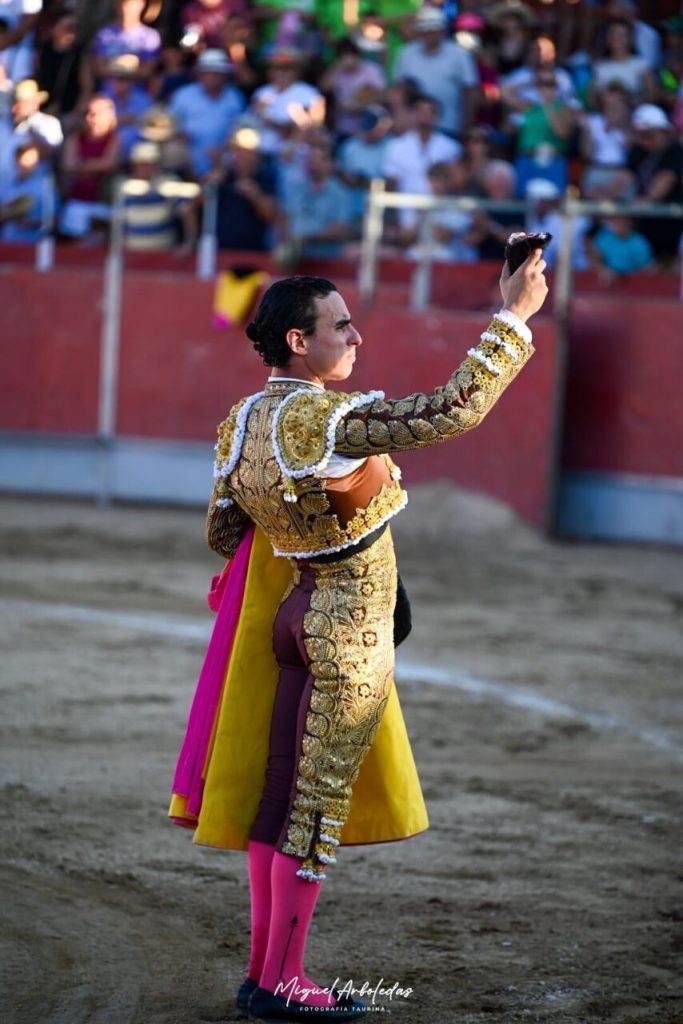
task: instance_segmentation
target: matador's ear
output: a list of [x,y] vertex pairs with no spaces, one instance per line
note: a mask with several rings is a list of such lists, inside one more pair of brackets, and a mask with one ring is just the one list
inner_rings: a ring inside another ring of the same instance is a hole
[[292,352],[297,355],[306,355],[308,352],[308,343],[306,337],[300,329],[296,328],[290,328],[285,335],[285,339]]

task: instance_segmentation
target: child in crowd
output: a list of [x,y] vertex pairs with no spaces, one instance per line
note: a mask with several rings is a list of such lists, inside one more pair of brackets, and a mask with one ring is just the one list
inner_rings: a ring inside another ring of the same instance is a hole
[[646,238],[635,229],[633,219],[626,216],[612,216],[604,219],[590,242],[591,261],[602,280],[609,281],[618,276],[627,275],[651,267],[654,257],[652,247]]
[[8,185],[0,196],[0,239],[4,242],[16,242],[35,243],[40,237],[46,200],[49,205],[54,204],[54,186],[51,176],[45,172],[41,163],[39,146],[28,136],[25,142],[20,143],[15,152],[16,167],[14,180]]

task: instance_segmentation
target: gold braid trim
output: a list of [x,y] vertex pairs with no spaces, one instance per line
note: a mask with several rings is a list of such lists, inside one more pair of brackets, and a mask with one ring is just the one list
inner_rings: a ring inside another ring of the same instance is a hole
[[333,452],[336,425],[343,415],[364,402],[383,396],[383,392],[364,392],[338,393],[327,391],[303,390],[284,399],[275,414],[273,433],[273,448],[283,474],[296,478],[312,475],[324,470],[324,465]]
[[[345,414],[337,424],[334,450],[339,453],[353,456],[422,448],[461,434],[478,425],[534,352],[533,345],[524,341],[511,327],[494,318],[485,333],[500,338],[501,343],[482,339],[455,371],[446,385],[436,387],[431,394],[417,392],[400,399],[392,400],[377,399],[359,406]],[[502,342],[516,354],[516,359],[505,351]]]
[[205,529],[205,536],[208,546],[221,555],[229,559],[233,557],[242,538],[252,524],[250,517],[236,503],[226,507],[217,506],[216,501],[221,480],[216,483],[209,505]]

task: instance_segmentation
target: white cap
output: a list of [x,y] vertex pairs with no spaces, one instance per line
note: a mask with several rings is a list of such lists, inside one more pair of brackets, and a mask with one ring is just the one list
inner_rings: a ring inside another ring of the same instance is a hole
[[435,31],[444,30],[447,25],[447,20],[446,16],[442,10],[435,7],[420,7],[415,16],[414,23],[416,28],[420,31]]
[[526,194],[527,198],[536,200],[547,199],[554,199],[560,196],[560,190],[552,181],[541,178],[533,178],[528,181],[526,187]]
[[639,106],[633,111],[631,118],[631,123],[634,128],[639,129],[667,129],[672,126],[664,111],[658,105],[646,103]]
[[197,60],[196,69],[199,71],[209,71],[228,74],[232,71],[232,65],[226,54],[223,50],[216,48],[209,48],[202,53]]

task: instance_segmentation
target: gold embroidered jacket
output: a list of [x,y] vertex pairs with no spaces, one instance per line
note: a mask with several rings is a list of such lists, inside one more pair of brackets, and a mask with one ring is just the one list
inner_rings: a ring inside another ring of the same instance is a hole
[[[208,545],[227,558],[232,557],[242,536],[253,521],[263,529],[277,555],[308,559],[352,546],[402,509],[408,498],[399,483],[400,472],[391,460],[391,452],[423,448],[462,434],[479,424],[534,351],[532,344],[518,332],[511,317],[500,312],[446,383],[429,394],[417,392],[400,399],[386,399],[382,391],[336,393],[303,383],[272,380],[263,391],[239,401],[219,426],[214,469],[215,483],[208,510],[206,536]],[[325,491],[325,468],[333,453],[351,458],[384,457],[391,472],[391,483],[385,486],[343,527],[332,512]]]

